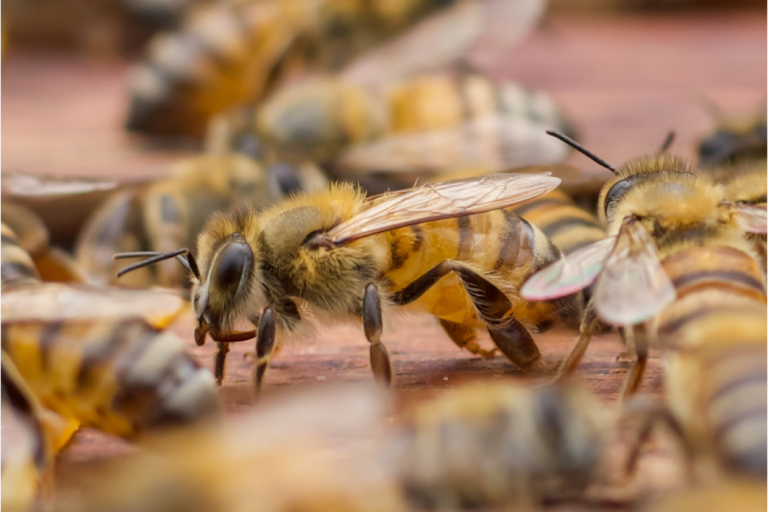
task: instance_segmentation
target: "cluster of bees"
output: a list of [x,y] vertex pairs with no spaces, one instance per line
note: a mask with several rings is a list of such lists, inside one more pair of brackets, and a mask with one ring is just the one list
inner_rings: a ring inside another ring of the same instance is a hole
[[[539,0],[241,1],[192,3],[177,31],[156,35],[132,78],[128,128],[155,139],[200,138],[206,150],[179,163],[176,173],[138,189],[118,190],[89,218],[71,255],[51,246],[46,228],[33,212],[6,200],[2,210],[2,505],[12,511],[47,505],[61,511],[285,510],[397,511],[422,508],[529,507],[551,502],[601,500],[594,489],[614,477],[604,466],[607,447],[620,421],[631,420],[633,435],[624,471],[628,477],[645,442],[660,422],[673,432],[691,468],[691,486],[651,506],[654,511],[738,501],[740,511],[766,508],[766,116],[724,126],[701,141],[696,166],[669,154],[672,136],[658,150],[614,167],[578,144],[572,124],[548,96],[476,72],[464,57],[480,33],[503,18],[507,39],[520,38],[543,12]],[[370,345],[370,366],[379,390],[336,390],[262,405],[236,419],[224,420],[219,397],[231,344],[255,339],[253,388],[258,394],[275,351],[286,342],[310,337],[319,319],[356,321]],[[392,426],[387,389],[396,385],[397,372],[382,338],[384,326],[401,312],[433,315],[458,347],[485,358],[500,352],[521,371],[553,375],[554,382],[536,387],[498,383],[461,387],[418,405]],[[149,452],[110,464],[83,487],[50,500],[45,485],[55,457],[82,425],[143,443]],[[617,407],[609,409],[579,385],[574,375],[596,329],[617,327],[632,362]],[[193,307],[196,343],[217,342],[212,375],[168,327],[184,308],[186,296]],[[579,326],[580,334],[569,357],[553,365],[545,361],[534,338],[554,325]],[[666,397],[654,399],[637,395],[651,346],[662,351]],[[571,146],[613,174],[604,179],[561,164]],[[68,191],[99,184],[49,181],[46,187]],[[483,348],[477,333],[486,329],[494,348]],[[585,208],[596,196],[596,214]]]

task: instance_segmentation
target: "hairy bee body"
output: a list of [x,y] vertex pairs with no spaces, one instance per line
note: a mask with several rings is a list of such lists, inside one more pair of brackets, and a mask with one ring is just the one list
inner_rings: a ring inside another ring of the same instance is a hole
[[[80,234],[75,251],[77,259],[93,282],[102,283],[113,282],[118,268],[112,258],[114,252],[150,250],[161,251],[171,248],[193,246],[197,236],[210,216],[217,211],[226,211],[241,204],[262,207],[297,189],[312,189],[323,185],[325,180],[318,170],[309,166],[291,167],[284,180],[279,171],[272,172],[260,163],[239,153],[226,156],[203,156],[186,159],[178,164],[171,177],[157,181],[142,190],[117,192],[92,216]],[[128,276],[123,283],[138,286],[157,284],[168,287],[190,285],[181,269],[171,262],[157,267],[142,269]]]
[[[559,301],[531,304],[518,300],[512,291],[527,275],[557,259],[560,253],[540,231],[509,210],[503,210],[419,224],[364,238],[332,253],[308,251],[301,243],[314,232],[328,229],[351,218],[369,206],[364,203],[364,196],[350,185],[336,185],[327,190],[290,198],[266,210],[256,218],[249,212],[214,218],[200,236],[197,256],[202,269],[208,268],[212,257],[231,237],[232,232],[240,233],[264,258],[267,263],[255,271],[264,282],[263,290],[252,290],[254,300],[276,304],[278,316],[289,331],[296,329],[300,316],[291,310],[296,306],[280,307],[291,297],[296,297],[322,312],[360,316],[360,297],[368,282],[378,282],[386,295],[401,294],[407,285],[445,260],[464,261],[506,292],[513,304],[515,317],[528,325],[544,329],[563,317],[576,314],[579,308],[571,301]],[[455,277],[448,275],[406,307],[432,314],[444,320],[470,327],[484,327],[463,287]],[[223,326],[230,329],[236,317],[252,315],[258,306],[239,311],[229,309],[226,303],[214,303],[216,296],[211,295],[208,304],[211,309],[224,312]]]
[[491,507],[503,505],[531,506],[547,501],[579,498],[592,479],[605,445],[605,435],[608,417],[598,401],[578,386],[570,383],[562,386],[547,386],[531,389],[510,384],[478,385],[449,391],[435,400],[417,407],[400,429],[399,448],[396,465],[399,479],[410,499],[419,508],[457,509],[471,507]]
[[320,62],[320,68],[336,68],[374,42],[394,33],[440,7],[441,2],[418,0],[402,2],[353,2],[290,0],[244,1],[237,2],[218,2],[196,9],[176,32],[160,34],[150,41],[144,62],[136,69],[131,86],[131,105],[126,126],[132,130],[162,135],[202,136],[209,117],[232,105],[260,100],[294,66],[306,67],[309,62]]
[[[66,418],[121,436],[132,437],[157,427],[191,423],[212,416],[218,409],[216,392],[211,375],[199,365],[178,337],[161,329],[169,320],[158,303],[158,310],[149,309],[146,319],[132,312],[105,312],[99,319],[100,309],[110,307],[110,290],[81,287],[42,283],[30,257],[16,244],[13,232],[3,224],[2,262],[3,306],[2,331],[2,348],[34,394],[44,406]],[[82,317],[54,317],[57,313],[78,308],[77,300],[89,300],[82,308]],[[38,303],[40,311],[22,311],[23,319],[14,303],[30,304],[33,310]],[[120,310],[122,305],[113,303],[111,307]],[[118,295],[122,290],[111,290]]]
[[[270,145],[287,158],[305,158],[319,162],[329,162],[339,157],[343,150],[357,144],[374,143],[382,138],[457,129],[475,122],[474,130],[482,136],[466,135],[476,152],[492,154],[497,162],[509,164],[506,168],[557,162],[565,158],[568,152],[542,135],[544,129],[553,128],[572,131],[571,125],[548,95],[540,91],[527,91],[514,82],[495,82],[481,75],[472,74],[455,76],[435,74],[425,74],[374,87],[359,85],[343,79],[314,81],[281,90],[269,99],[255,114],[255,128]],[[460,150],[440,143],[433,149],[422,143],[418,151],[435,152],[434,159],[451,158],[440,154]],[[354,168],[357,157],[352,152],[340,166]],[[514,125],[517,137],[504,132],[504,123]],[[538,127],[532,135],[529,127]],[[381,159],[394,157],[382,154]],[[494,119],[504,119],[495,124]]]

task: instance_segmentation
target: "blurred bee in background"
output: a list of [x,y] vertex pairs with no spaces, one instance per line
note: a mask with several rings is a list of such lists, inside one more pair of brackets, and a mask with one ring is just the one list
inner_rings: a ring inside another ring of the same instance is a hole
[[248,413],[214,428],[174,433],[160,438],[152,455],[140,454],[115,460],[95,474],[75,480],[72,486],[57,490],[56,510],[60,512],[167,512],[183,510],[191,512],[235,512],[253,510],[268,512],[400,512],[408,509],[394,481],[376,463],[386,424],[381,396],[368,390],[343,389],[306,391],[298,396],[281,396],[279,401],[262,401],[257,414]]
[[[150,134],[201,138],[209,117],[234,105],[245,103],[257,103],[282,82],[313,69],[335,70],[372,45],[400,33],[417,22],[423,22],[407,34],[407,45],[420,56],[414,66],[457,58],[482,31],[483,25],[501,14],[509,17],[508,32],[522,32],[530,27],[544,10],[542,0],[520,0],[505,3],[498,0],[466,1],[447,6],[442,1],[422,0],[364,2],[308,1],[244,1],[216,3],[194,10],[176,32],[159,34],[149,43],[145,59],[135,70],[131,83],[131,104],[126,125],[129,130]],[[401,46],[378,49],[380,57],[376,61],[394,71],[391,57],[400,53]]]
[[472,385],[448,391],[434,400],[415,407],[400,428],[393,457],[396,474],[413,506],[418,509],[447,509],[504,507],[535,508],[545,502],[583,499],[586,488],[597,476],[599,464],[606,446],[613,417],[591,394],[574,383],[560,383],[533,388],[512,384]]
[[[326,179],[317,168],[309,164],[298,166],[282,163],[264,164],[260,152],[249,155],[235,153],[225,156],[204,155],[186,158],[177,164],[171,176],[137,189],[119,191],[110,198],[91,216],[81,232],[75,248],[76,258],[91,282],[102,284],[113,282],[118,269],[112,257],[115,252],[148,251],[167,251],[182,246],[192,246],[210,216],[217,211],[225,211],[244,203],[262,207],[299,190],[313,190],[325,185]],[[146,287],[155,284],[167,287],[188,287],[189,283],[180,267],[166,264],[153,269],[149,268],[133,273],[123,284]]]
[[700,141],[697,148],[699,160],[699,167],[706,169],[722,167],[728,164],[736,164],[751,160],[758,160],[765,159],[768,151],[768,145],[766,131],[766,118],[765,105],[756,114],[743,117],[724,117],[717,108],[718,125],[713,133]]
[[[592,298],[585,311],[579,339],[563,368],[565,374],[573,372],[591,339],[591,331],[599,318],[609,324],[625,326],[625,341],[637,349],[638,357],[627,377],[622,395],[626,397],[637,389],[647,360],[647,345],[657,343],[656,335],[684,328],[686,322],[665,324],[665,316],[686,307],[689,313],[709,314],[713,303],[722,308],[743,301],[765,303],[764,275],[757,262],[758,258],[753,245],[743,234],[750,233],[764,234],[766,229],[766,210],[759,207],[725,201],[725,190],[704,174],[696,172],[679,159],[665,154],[634,159],[617,170],[561,134],[553,134],[617,175],[603,187],[600,197],[598,214],[608,227],[608,237],[574,252],[528,280],[521,290],[527,300],[549,299],[573,292],[595,282]],[[635,339],[633,325],[644,324],[648,340]]]
[[183,343],[172,333],[162,331],[183,307],[183,300],[175,294],[157,291],[133,291],[57,283],[42,283],[30,256],[21,249],[14,234],[3,224],[2,265],[2,348],[32,391],[45,407],[81,424],[126,437],[133,437],[152,429],[196,422],[213,416],[218,410],[217,393],[210,373],[200,367]]
[[[453,173],[460,174],[470,171],[497,172],[528,165],[553,164],[566,159],[567,150],[545,135],[545,130],[555,128],[573,133],[572,125],[549,96],[540,91],[529,92],[512,81],[495,82],[480,74],[421,74],[398,80],[390,79],[372,86],[344,77],[311,81],[278,91],[250,116],[251,129],[261,137],[264,144],[283,158],[318,162],[334,176],[351,181],[379,178],[385,185],[372,188],[371,192],[382,192],[384,188],[401,188],[411,186],[417,178],[430,180],[451,178]],[[212,136],[208,146],[216,150],[230,143],[226,138],[221,143]],[[221,128],[213,134],[227,132]]]
[[3,243],[18,244],[19,250],[24,251],[31,256],[34,267],[42,280],[64,282],[83,282],[84,278],[82,271],[72,257],[61,249],[51,246],[48,231],[42,220],[31,210],[21,205],[15,204],[5,199],[2,203],[0,216],[4,225],[14,233],[18,238],[12,241],[3,239]]
[[326,190],[294,196],[258,214],[245,209],[213,217],[200,235],[195,257],[186,248],[167,253],[126,253],[115,258],[147,258],[120,270],[122,274],[165,259],[180,257],[191,270],[193,282],[192,301],[197,321],[195,340],[202,345],[208,333],[219,345],[214,374],[221,384],[230,342],[254,338],[256,331],[235,331],[235,321],[245,319],[257,327],[255,384],[258,391],[277,339],[306,335],[304,318],[352,318],[362,322],[370,347],[371,368],[377,380],[389,386],[393,368],[382,340],[382,314],[391,306],[404,306],[403,311],[424,312],[437,316],[453,341],[460,347],[485,356],[493,355],[476,344],[476,328],[486,328],[497,348],[521,369],[548,369],[528,329],[544,330],[559,321],[579,315],[580,305],[573,297],[534,305],[518,300],[517,287],[527,276],[559,258],[561,254],[539,230],[506,208],[554,189],[560,181],[545,174],[493,174],[479,178],[438,183],[368,198],[350,184],[338,184]]

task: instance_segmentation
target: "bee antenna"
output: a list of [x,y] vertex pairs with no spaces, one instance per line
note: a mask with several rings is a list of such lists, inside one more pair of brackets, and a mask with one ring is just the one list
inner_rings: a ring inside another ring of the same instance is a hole
[[674,130],[671,130],[667,135],[658,152],[660,154],[666,153],[671,146],[675,139],[676,134]]
[[564,142],[583,154],[598,164],[615,174],[618,171],[613,167],[602,159],[598,157],[575,141],[567,136],[558,132],[547,130],[546,133]]
[[118,278],[125,274],[140,268],[148,266],[158,262],[173,258],[177,259],[185,269],[194,274],[197,279],[201,279],[198,267],[194,258],[187,248],[184,248],[173,251],[167,252],[158,252],[150,251],[117,253],[113,257],[114,260],[135,258],[147,258],[141,261],[120,269],[117,274]]

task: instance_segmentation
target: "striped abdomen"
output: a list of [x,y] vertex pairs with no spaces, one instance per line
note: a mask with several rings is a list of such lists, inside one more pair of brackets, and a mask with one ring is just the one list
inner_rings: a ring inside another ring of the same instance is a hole
[[[559,258],[559,252],[539,230],[508,209],[469,216],[437,221],[391,231],[386,235],[390,243],[391,262],[385,276],[391,281],[393,291],[400,290],[443,261],[449,259],[465,262],[487,273],[486,277],[507,293],[513,305],[513,315],[518,319],[544,329],[565,315],[576,314],[577,309],[564,308],[562,304],[554,304],[549,302],[529,303],[522,301],[516,293],[517,288],[527,276]],[[447,275],[413,303],[415,307],[450,321],[467,325],[479,325],[469,298],[455,275]]]
[[564,193],[558,190],[554,190],[518,206],[513,209],[516,213],[540,229],[563,254],[567,255],[580,248],[600,240],[606,236],[606,231],[595,216],[578,206]]
[[46,407],[89,426],[126,437],[135,436],[150,428],[190,423],[209,416],[217,411],[217,393],[212,376],[186,352],[184,344],[171,332],[162,332],[137,319],[120,322],[73,321],[12,323],[2,327],[2,348],[7,352],[30,387]]
[[208,117],[231,105],[253,99],[263,92],[272,76],[271,72],[295,34],[279,19],[284,13],[280,2],[247,2],[243,3],[215,3],[203,8],[184,23],[178,32],[160,34],[150,41],[144,61],[136,69],[130,86],[131,103],[126,125],[129,130],[158,134],[202,137]]
[[677,290],[677,300],[663,311],[659,323],[659,334],[668,345],[672,346],[680,343],[686,331],[698,321],[714,312],[727,310],[738,311],[744,307],[756,304],[762,306],[767,302],[762,272],[757,262],[749,255],[735,248],[724,246],[706,246],[681,250],[664,259],[661,264]]
[[703,382],[701,399],[704,406],[704,417],[707,421],[718,458],[726,469],[766,479],[766,458],[768,430],[766,423],[768,394],[767,387],[765,322],[762,322],[762,330],[755,331],[753,339],[724,345],[718,350],[706,350],[701,356]]
[[2,237],[0,248],[1,256],[0,278],[4,289],[17,286],[38,283],[41,281],[40,276],[31,257],[19,244],[17,237],[7,225],[2,224],[1,238]]

